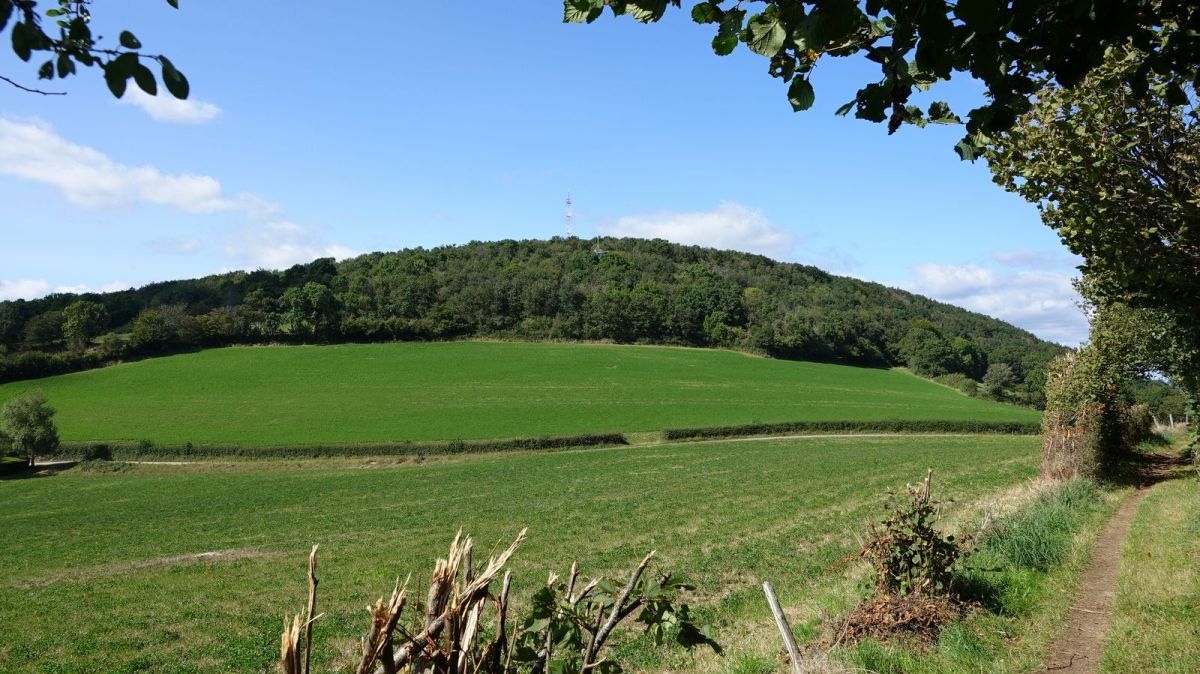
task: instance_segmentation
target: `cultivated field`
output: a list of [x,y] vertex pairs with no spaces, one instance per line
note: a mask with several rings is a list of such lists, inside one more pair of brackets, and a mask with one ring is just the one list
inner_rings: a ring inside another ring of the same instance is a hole
[[660,431],[665,428],[794,421],[932,420],[1038,421],[1037,412],[967,397],[904,372],[760,358],[727,351],[634,346],[458,342],[214,349],[39,380],[0,385],[0,402],[40,387],[59,412],[56,419],[64,441],[151,441],[161,444],[268,446],[552,436],[610,432]]
[[[920,478],[933,465],[939,494],[960,499],[954,508],[965,513],[982,496],[1007,492],[1035,475],[1039,443],[1032,437],[973,436],[821,439],[685,444],[580,451],[458,457],[425,464],[381,465],[349,460],[138,467],[116,473],[88,473],[76,468],[53,477],[0,481],[0,634],[0,671],[265,671],[277,656],[280,616],[303,606],[305,560],[310,543],[321,542],[321,610],[328,614],[317,627],[317,671],[345,666],[366,623],[363,608],[411,569],[420,581],[459,527],[476,536],[485,549],[528,526],[531,537],[515,558],[517,597],[577,559],[585,573],[625,574],[647,550],[656,549],[667,567],[685,572],[699,588],[691,599],[728,649],[724,660],[705,655],[699,660],[632,641],[620,649],[630,665],[649,668],[728,670],[749,652],[772,659],[777,649],[758,583],[771,579],[788,607],[822,605],[821,587],[846,581],[855,564],[846,560],[866,522],[879,517],[886,490]],[[674,351],[598,350],[634,359],[651,352],[683,369]],[[815,627],[821,612],[808,608],[792,617],[801,635]],[[900,386],[916,384],[896,373],[863,372]],[[758,366],[766,362],[730,354],[718,356]],[[189,555],[222,550],[225,556],[199,560]]]

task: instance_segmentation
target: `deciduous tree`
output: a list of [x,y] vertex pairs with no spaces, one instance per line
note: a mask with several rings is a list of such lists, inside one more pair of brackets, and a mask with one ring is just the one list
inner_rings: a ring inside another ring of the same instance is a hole
[[1149,95],[1139,96],[1124,80],[1141,67],[1138,51],[1119,53],[1072,90],[1048,83],[1033,107],[1010,131],[997,136],[987,155],[997,183],[1038,205],[1045,223],[1059,233],[1067,247],[1084,258],[1083,270],[1099,294],[1170,310],[1183,307],[1200,323],[1200,304],[1179,301],[1196,295],[1200,287],[1200,117],[1195,90],[1189,82],[1150,75]]
[[[713,49],[717,55],[728,55],[741,44],[768,60],[768,74],[788,84],[788,101],[797,112],[812,106],[816,95],[810,77],[820,61],[832,57],[860,56],[879,65],[880,80],[865,85],[838,112],[877,122],[886,122],[891,133],[902,124],[953,123],[960,121],[947,103],[934,101],[925,110],[909,103],[914,94],[955,75],[975,77],[986,87],[988,101],[967,114],[967,136],[956,148],[964,158],[974,158],[991,134],[1008,129],[1029,106],[1042,81],[1048,78],[1070,88],[1103,62],[1107,49],[1133,44],[1145,52],[1140,66],[1123,74],[1121,82],[1141,91],[1153,73],[1168,74],[1194,82],[1200,62],[1200,6],[1188,0],[1037,1],[955,0],[707,0],[690,3],[692,20],[714,27]],[[658,22],[670,7],[680,7],[683,0],[564,0],[564,21],[591,23],[608,8],[644,23]]]
[[998,400],[1005,399],[1008,389],[1016,384],[1018,380],[1012,367],[1006,363],[991,363],[982,379],[982,390],[985,396]]
[[9,401],[0,411],[0,431],[13,451],[27,457],[29,466],[33,466],[37,455],[50,453],[59,446],[59,436],[53,420],[56,410],[48,405],[45,397],[39,390],[32,393]]
[[64,308],[62,331],[71,349],[78,351],[85,349],[92,338],[100,334],[106,326],[108,314],[103,305],[85,300],[77,300]]

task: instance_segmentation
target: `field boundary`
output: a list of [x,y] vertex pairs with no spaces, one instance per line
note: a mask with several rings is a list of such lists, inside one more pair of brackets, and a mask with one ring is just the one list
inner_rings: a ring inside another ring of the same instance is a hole
[[489,453],[512,451],[538,451],[627,446],[651,446],[665,442],[684,442],[755,439],[764,436],[783,438],[828,435],[873,437],[896,435],[938,434],[951,435],[1034,435],[1040,431],[1040,424],[1028,422],[929,421],[884,420],[880,421],[814,421],[667,429],[661,432],[661,442],[633,442],[623,433],[604,433],[548,437],[371,443],[265,446],[214,445],[161,445],[148,441],[65,441],[54,454],[43,457],[47,459],[108,458],[116,460],[233,458],[264,459],[447,455]]
[[707,427],[665,429],[663,438],[668,441],[744,437],[759,435],[771,435],[821,433],[897,433],[903,434],[918,433],[988,434],[1032,435],[1040,432],[1040,422],[951,421],[917,420],[880,420],[876,421],[818,421],[763,423]]
[[554,450],[586,447],[621,446],[629,444],[623,435],[618,433],[605,433],[569,436],[480,440],[416,441],[409,442],[275,446],[196,445],[157,445],[148,441],[88,442],[64,442],[55,454],[47,458],[83,458],[99,456],[119,460],[169,458],[308,458],[374,456],[420,456],[428,454],[444,455],[539,450]]

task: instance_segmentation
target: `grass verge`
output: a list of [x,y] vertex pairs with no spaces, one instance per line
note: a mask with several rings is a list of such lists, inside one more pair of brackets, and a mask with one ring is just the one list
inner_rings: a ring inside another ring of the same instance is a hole
[[967,560],[958,580],[963,595],[982,606],[962,621],[946,626],[933,644],[900,639],[885,642],[870,640],[834,651],[835,658],[849,666],[883,674],[942,674],[986,671],[999,673],[1036,671],[1052,638],[1065,623],[1068,606],[1076,593],[1079,580],[1090,559],[1093,542],[1127,490],[1102,490],[1089,482],[1073,481],[1039,492],[1029,504],[999,519]]

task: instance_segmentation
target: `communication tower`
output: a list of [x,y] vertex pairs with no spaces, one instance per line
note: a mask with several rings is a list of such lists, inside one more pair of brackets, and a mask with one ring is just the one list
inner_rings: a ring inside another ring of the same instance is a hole
[[572,200],[569,192],[568,192],[565,203],[566,207],[565,214],[565,225],[566,233],[568,238],[574,236],[573,231],[573,223],[574,217]]

